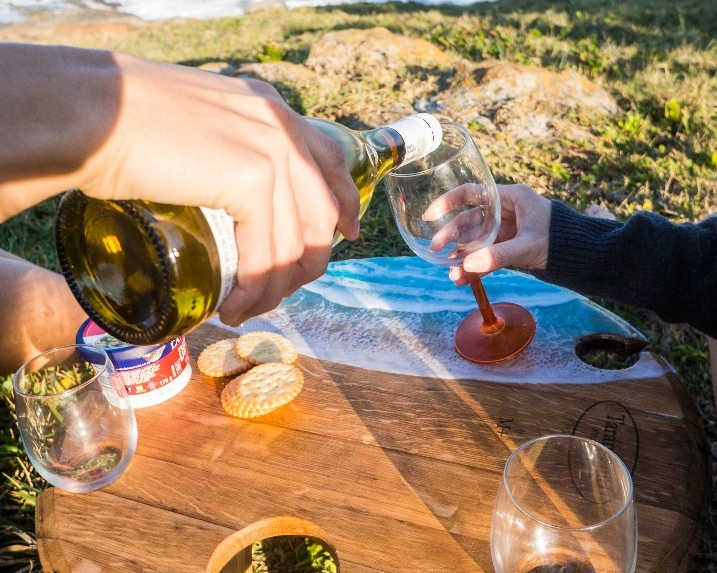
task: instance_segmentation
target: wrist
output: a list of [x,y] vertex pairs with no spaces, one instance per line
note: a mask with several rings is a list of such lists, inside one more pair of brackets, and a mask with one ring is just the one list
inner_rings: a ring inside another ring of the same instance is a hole
[[528,270],[539,271],[543,271],[547,268],[549,256],[550,234],[552,215],[552,201],[541,196],[536,196],[538,200],[536,204],[533,208],[533,234],[534,240],[533,247],[534,251],[533,266]]

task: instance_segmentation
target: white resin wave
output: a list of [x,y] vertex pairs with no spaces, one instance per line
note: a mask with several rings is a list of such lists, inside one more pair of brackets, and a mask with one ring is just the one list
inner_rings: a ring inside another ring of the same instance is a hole
[[574,292],[542,282],[527,274],[505,270],[496,272],[484,278],[485,289],[492,302],[509,301],[526,306],[537,319],[538,328],[532,344],[516,359],[495,365],[476,365],[461,358],[453,348],[453,335],[458,323],[477,306],[469,287],[456,287],[448,277],[447,269],[430,265],[415,256],[353,260],[332,263],[324,276],[297,291],[275,310],[253,319],[233,331],[237,333],[261,329],[279,332],[290,338],[302,354],[370,370],[412,375],[527,383],[591,383],[659,376],[665,369],[646,352],[633,367],[621,370],[603,370],[585,364],[574,354],[575,343],[583,336],[600,333],[643,338],[633,327],[615,315]]

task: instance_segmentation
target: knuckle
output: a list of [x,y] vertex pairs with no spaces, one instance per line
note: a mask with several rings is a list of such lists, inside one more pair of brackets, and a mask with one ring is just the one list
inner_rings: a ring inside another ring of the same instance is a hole
[[335,166],[339,170],[345,170],[345,161],[343,152],[341,146],[333,140],[325,136],[325,147],[324,154],[330,165]]
[[338,221],[341,207],[339,199],[332,193],[328,193],[326,199],[326,204],[321,217],[323,230],[325,232],[333,232]]
[[249,176],[254,178],[256,184],[260,184],[263,186],[270,185],[273,187],[276,177],[276,166],[274,161],[271,156],[261,153],[257,153],[252,159],[252,164],[254,168],[250,170]]
[[280,94],[276,88],[272,85],[262,80],[255,78],[247,77],[246,80],[249,85],[254,93],[256,93],[274,98],[281,98]]
[[321,277],[326,271],[327,266],[327,262],[322,263],[318,263],[310,265],[306,267],[305,278],[305,284],[313,281]]
[[524,184],[516,184],[515,187],[516,192],[520,194],[524,195],[533,194],[532,189],[528,186]]
[[500,244],[496,244],[492,250],[492,256],[494,264],[497,268],[501,268],[505,266],[509,263],[509,255],[507,250]]
[[294,113],[285,101],[281,97],[279,93],[274,90],[277,94],[273,95],[269,95],[263,100],[266,108],[277,122],[279,127],[286,126],[291,120]]
[[291,264],[295,264],[303,258],[305,250],[305,244],[303,238],[297,237],[295,240],[291,241],[283,254],[285,256],[281,257],[287,262]]
[[279,306],[284,295],[276,293],[271,293],[266,296],[262,298],[260,302],[256,305],[255,309],[257,312],[257,314],[262,314],[271,310]]

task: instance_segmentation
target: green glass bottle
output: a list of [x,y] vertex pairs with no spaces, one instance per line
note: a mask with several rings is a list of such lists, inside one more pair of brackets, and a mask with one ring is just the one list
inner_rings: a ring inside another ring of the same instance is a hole
[[[67,191],[60,204],[55,229],[57,251],[63,273],[73,293],[85,311],[104,331],[129,344],[144,345],[164,343],[176,339],[214,315],[236,281],[237,255],[233,220],[222,210],[161,204],[144,201],[112,201],[90,198],[78,190]],[[354,131],[334,122],[315,118],[305,119],[340,145],[349,171],[360,193],[361,215],[366,211],[377,182],[393,168],[426,155],[438,147],[442,137],[441,125],[429,114],[418,114],[372,130]]]

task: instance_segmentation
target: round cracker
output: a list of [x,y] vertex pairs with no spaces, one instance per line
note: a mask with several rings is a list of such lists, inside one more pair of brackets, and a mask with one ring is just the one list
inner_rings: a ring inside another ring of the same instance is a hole
[[303,387],[304,379],[303,374],[298,367],[280,362],[272,362],[258,365],[229,382],[222,392],[221,397],[222,406],[226,412],[233,416],[243,418],[252,418],[266,414],[294,399],[299,393]]
[[218,377],[231,376],[247,370],[253,365],[240,357],[236,351],[236,338],[231,338],[217,341],[205,348],[199,355],[197,359],[197,364],[199,369],[203,374],[214,377]]
[[298,352],[294,344],[287,338],[280,334],[268,331],[255,331],[243,334],[237,339],[236,346],[236,352],[242,358],[253,364],[260,364],[272,362],[282,362],[286,364],[294,364],[298,357]]

